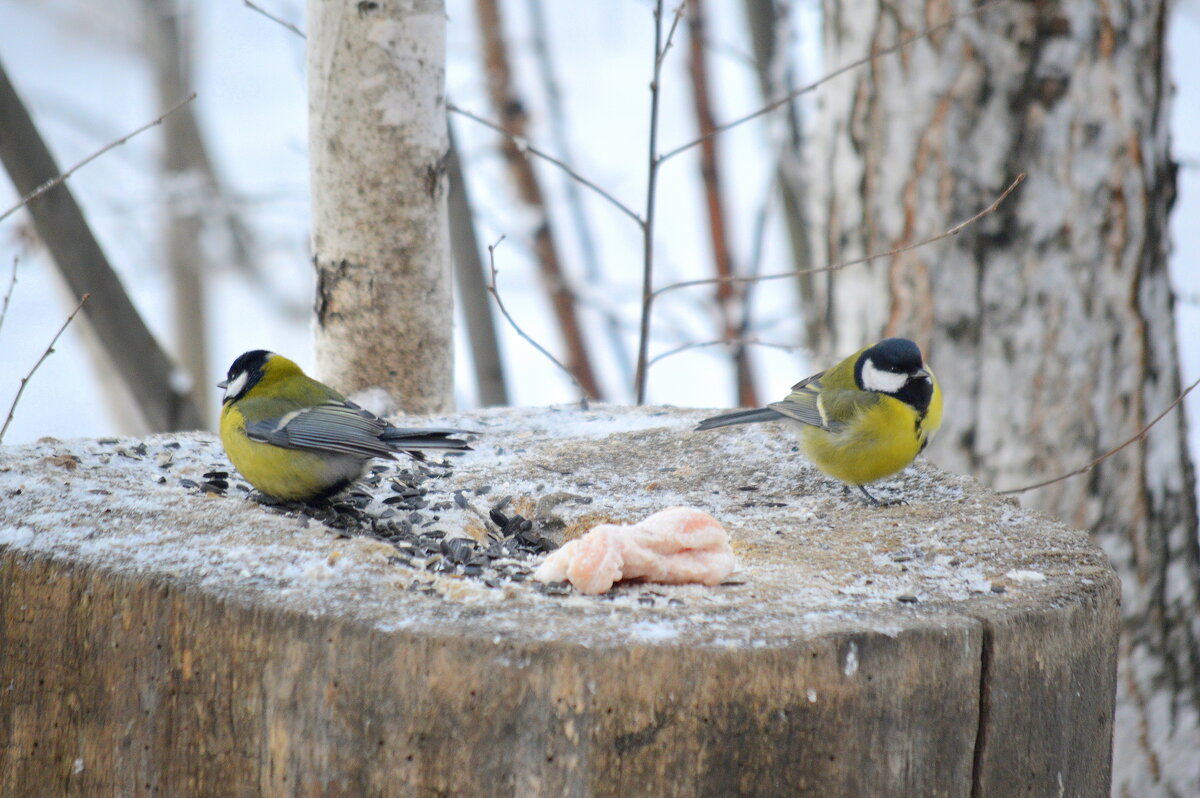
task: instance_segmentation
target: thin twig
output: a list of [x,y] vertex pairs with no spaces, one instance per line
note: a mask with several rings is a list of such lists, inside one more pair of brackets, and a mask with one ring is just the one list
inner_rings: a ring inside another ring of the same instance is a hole
[[17,269],[19,260],[19,256],[13,256],[12,271],[8,286],[3,300],[3,304],[0,308],[0,329],[2,329],[8,310],[11,298],[17,282]]
[[1096,466],[1135,442],[1144,440],[1149,431],[1153,427],[1179,405],[1190,392],[1200,385],[1200,378],[1189,386],[1180,394],[1157,416],[1136,434],[1116,447],[1103,454],[1084,466],[1057,477],[1018,488],[997,491],[998,494],[1005,495],[1017,494],[1043,487],[1089,472]]
[[525,155],[517,142],[526,136],[528,117],[518,92],[508,42],[504,34],[499,0],[476,0],[476,20],[483,40],[488,94],[505,130],[515,137],[503,139],[501,148],[514,188],[521,203],[540,219],[531,231],[542,281],[562,337],[566,361],[590,398],[601,399],[602,390],[592,364],[592,357],[580,318],[580,308],[571,287],[563,261],[549,206],[533,162]]
[[302,38],[306,39],[306,35],[298,26],[279,17],[267,11],[250,0],[243,0],[244,5],[289,30]]
[[54,350],[54,346],[67,327],[78,313],[91,294],[84,294],[75,308],[66,319],[52,339],[44,352],[27,374],[20,381],[20,385],[11,405],[5,422],[0,431],[0,442],[2,442],[5,434],[14,417],[16,408],[25,388],[35,372]]
[[[660,81],[665,50],[663,40],[663,0],[656,0],[654,14],[655,31],[653,69],[653,77],[650,85],[651,99],[648,145],[648,174],[646,208],[642,223],[643,237],[643,266],[642,309],[639,330],[638,354],[635,375],[635,390],[636,404],[641,405],[645,402],[648,362],[648,351],[650,327],[650,316],[655,293],[653,289],[653,240],[657,182],[661,160],[657,154],[660,97]],[[676,10],[670,33],[674,34],[684,9],[682,2]]]
[[1001,195],[986,208],[968,219],[932,237],[923,240],[859,258],[823,267],[763,275],[743,277],[698,279],[671,284],[654,291],[654,297],[676,289],[694,286],[707,285],[723,281],[735,283],[746,283],[788,278],[802,275],[841,270],[847,267],[898,254],[924,246],[956,235],[969,226],[995,211],[1026,177],[1026,173],[1020,173]]
[[905,36],[891,46],[878,50],[874,50],[865,56],[824,75],[819,79],[784,96],[751,113],[719,126],[709,133],[666,152],[661,156],[661,160],[665,161],[701,143],[707,139],[764,115],[790,102],[800,96],[813,91],[820,86],[845,73],[884,56],[897,52],[910,44],[951,26],[964,19],[1008,2],[1010,0],[991,0],[964,12],[952,16],[943,22],[916,33]]
[[791,352],[803,348],[799,346],[775,342],[764,341],[748,337],[743,337],[731,340],[722,339],[684,344],[660,353],[649,360],[648,365],[652,366],[662,360],[689,350],[708,348],[719,346],[739,347],[752,346],[758,346]]
[[447,110],[461,115],[502,135],[514,142],[523,153],[542,159],[560,168],[576,181],[595,192],[623,213],[640,225],[644,222],[637,212],[589,179],[585,177],[561,160],[530,144],[525,139],[510,133],[500,125],[475,114],[452,103],[447,103]]
[[[661,66],[662,61],[665,57],[672,46],[674,37],[684,12],[688,0],[681,0],[674,12],[671,26],[669,30],[665,41],[656,56],[656,65]],[[657,5],[655,13],[657,19],[661,20],[661,4]]]
[[501,236],[497,241],[487,247],[489,257],[490,279],[488,290],[493,296],[501,313],[516,333],[556,365],[565,373],[580,392],[581,399],[585,401],[587,394],[580,382],[572,372],[552,354],[535,340],[523,331],[505,307],[497,288],[497,270],[493,251],[505,240],[505,236]]
[[102,155],[118,146],[122,145],[139,134],[162,123],[166,117],[195,99],[197,95],[194,91],[187,97],[161,114],[156,118],[119,139],[111,142],[58,175],[43,183],[20,199],[16,204],[0,215],[0,222],[27,204],[63,182],[73,175],[76,171]]

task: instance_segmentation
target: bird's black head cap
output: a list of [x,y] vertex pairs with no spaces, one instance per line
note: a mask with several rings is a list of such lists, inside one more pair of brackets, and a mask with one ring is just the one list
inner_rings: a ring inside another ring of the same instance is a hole
[[222,403],[233,402],[245,395],[262,378],[265,365],[272,355],[270,351],[258,349],[246,352],[241,355],[233,362],[228,371],[226,380],[217,386],[227,389]]
[[855,365],[855,380],[858,388],[888,394],[914,407],[918,412],[923,413],[929,406],[932,396],[932,380],[924,365],[922,354],[916,343],[905,338],[888,338],[863,351]]

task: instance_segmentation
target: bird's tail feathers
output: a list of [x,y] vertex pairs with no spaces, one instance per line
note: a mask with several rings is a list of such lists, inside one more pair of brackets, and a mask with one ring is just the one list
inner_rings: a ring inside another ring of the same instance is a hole
[[381,439],[401,450],[435,449],[442,450],[471,450],[467,442],[450,436],[464,434],[470,434],[469,431],[456,429],[405,428],[390,427],[381,434]]
[[753,409],[736,411],[709,418],[701,421],[695,429],[697,431],[707,430],[725,426],[750,423],[756,423],[776,420],[784,418],[782,414],[770,408]]

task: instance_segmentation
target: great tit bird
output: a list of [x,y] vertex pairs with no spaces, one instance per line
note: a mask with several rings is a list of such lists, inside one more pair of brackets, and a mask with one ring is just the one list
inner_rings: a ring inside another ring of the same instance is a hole
[[467,442],[449,436],[465,432],[453,429],[409,429],[393,427],[322,383],[307,376],[293,361],[264,349],[245,352],[232,363],[226,379],[217,385],[225,390],[220,419],[220,438],[229,459],[246,480],[263,494],[285,501],[309,501],[335,495],[361,476],[371,458],[395,458],[394,452],[404,452],[422,460],[421,449],[468,450]]
[[858,487],[873,505],[882,504],[866,490],[865,485],[903,470],[925,448],[941,424],[943,407],[941,391],[931,370],[924,363],[919,347],[909,339],[889,338],[857,352],[826,371],[815,374],[794,385],[790,394],[783,400],[759,409],[737,411],[703,420],[696,429],[703,430],[737,424],[785,420],[798,428],[802,450],[823,473]]

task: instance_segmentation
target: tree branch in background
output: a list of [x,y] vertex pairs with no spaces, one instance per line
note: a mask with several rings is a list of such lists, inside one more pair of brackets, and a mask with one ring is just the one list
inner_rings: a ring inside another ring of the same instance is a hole
[[10,279],[4,297],[2,307],[0,307],[0,329],[2,329],[6,318],[11,298],[17,282],[17,269],[20,257],[14,256],[12,263],[12,267]]
[[[708,137],[702,142],[699,163],[708,214],[708,227],[716,276],[723,278],[733,277],[735,273],[728,240],[726,215],[721,194],[722,180],[715,139]],[[726,281],[715,284],[715,302],[723,337],[732,344],[730,348],[735,368],[738,406],[758,407],[754,378],[746,347],[734,344],[739,336],[736,307],[746,301],[741,287]],[[686,8],[689,28],[689,71],[698,129],[703,136],[711,133],[715,127],[704,41],[706,27],[703,0],[688,0]]]
[[510,141],[520,153],[534,156],[559,168],[577,182],[587,187],[640,225],[644,222],[638,212],[592,181],[581,174],[562,160],[540,149],[529,144],[527,140],[507,130],[502,126],[448,101],[447,110],[465,117],[498,133]]
[[306,39],[306,35],[298,26],[279,17],[269,12],[250,0],[243,0],[244,5],[265,17],[289,30],[301,38]]
[[662,287],[653,293],[657,296],[678,289],[703,285],[708,285],[725,280],[735,283],[747,283],[797,277],[803,274],[811,274],[841,270],[847,267],[898,254],[911,250],[957,235],[971,225],[995,211],[1026,177],[1025,173],[1021,173],[1014,180],[988,207],[964,221],[938,234],[915,243],[900,246],[881,252],[823,267],[799,271],[792,271],[748,277],[716,278],[709,278],[678,282]]
[[[656,0],[654,7],[655,29],[655,52],[653,78],[651,82],[651,113],[646,214],[642,216],[560,159],[528,144],[524,135],[448,103],[448,110],[458,113],[503,134],[507,140],[506,152],[535,156],[560,168],[578,182],[592,190],[639,224],[643,233],[643,298],[634,391],[639,404],[645,402],[647,358],[650,316],[654,300],[660,295],[674,289],[698,285],[749,283],[828,272],[898,253],[956,234],[964,227],[993,210],[994,206],[959,226],[925,241],[827,267],[794,269],[785,273],[747,277],[722,277],[681,282],[653,290],[653,246],[654,205],[659,167],[663,162],[728,130],[764,115],[793,101],[836,77],[949,27],[960,20],[1006,3],[1010,0],[991,0],[919,32],[903,37],[892,46],[875,51],[824,76],[819,80],[795,90],[747,115],[715,128],[707,135],[682,145],[661,155],[657,154],[659,87],[662,62],[670,48],[684,10],[683,2],[676,8],[670,29],[664,41],[662,30],[664,2]],[[498,29],[498,13],[484,17],[485,5],[494,8],[495,0],[477,0],[480,7],[480,24],[485,33]],[[524,121],[519,102],[501,106]],[[1022,174],[998,200],[997,205],[1024,178]],[[490,86],[498,74],[489,60]],[[506,78],[507,62],[503,63]]]
[[[205,208],[217,193],[215,181],[205,180],[208,170],[198,125],[186,107],[164,120],[159,169],[168,196],[162,223],[173,304],[174,348],[177,359],[196,385],[209,385],[206,307],[205,274],[213,272],[205,261],[201,240]],[[179,17],[187,7],[178,0],[143,0],[146,19],[146,46],[154,69],[159,98],[163,102],[182,93],[190,83],[191,45]],[[210,392],[200,390],[193,397],[203,418],[210,418]]]
[[[574,161],[567,124],[563,98],[552,57],[545,8],[545,0],[526,0],[531,24],[533,53],[538,65],[538,72],[547,104],[549,125],[555,148],[566,162]],[[578,241],[585,277],[590,288],[598,288],[603,280],[598,243],[585,210],[581,184],[569,176],[563,183],[566,204]],[[623,384],[631,386],[633,379],[633,363],[624,343],[621,329],[617,319],[612,314],[603,314],[604,328]]]
[[[567,352],[566,362],[590,398],[600,398],[601,390],[592,368],[590,356],[578,318],[575,299],[567,282],[541,187],[531,163],[512,138],[505,137],[502,149],[521,200],[540,216],[540,222],[534,232],[535,246],[543,280],[562,334]],[[497,0],[476,0],[477,17],[485,48],[487,83],[492,103],[501,116],[504,129],[514,137],[524,138],[527,122],[524,106],[515,92],[499,8]]]
[[1006,3],[1011,0],[991,0],[964,12],[952,16],[940,23],[918,32],[901,37],[899,41],[888,47],[873,51],[868,55],[853,61],[823,76],[819,79],[780,98],[749,114],[718,126],[707,135],[678,146],[662,155],[661,160],[665,161],[700,144],[705,140],[764,115],[791,102],[803,94],[811,92],[820,86],[849,71],[887,55],[894,53],[915,42],[949,27],[961,20]]
[[496,331],[479,251],[470,202],[455,139],[453,126],[449,126],[450,152],[447,167],[449,182],[448,205],[452,256],[460,300],[467,329],[480,404],[484,406],[502,406],[508,404],[503,365],[498,346]]
[[742,337],[732,341],[724,339],[687,343],[662,352],[650,359],[648,365],[652,366],[660,361],[683,352],[692,350],[719,346],[738,347],[757,346],[791,352],[801,348],[800,346],[785,343],[764,341],[751,337]]
[[75,308],[68,316],[50,342],[46,349],[30,370],[20,381],[19,387],[10,407],[5,421],[0,430],[0,443],[2,443],[5,434],[13,419],[18,404],[25,388],[35,372],[54,350],[55,345],[62,334],[89,298],[89,294],[84,294]]
[[[752,248],[746,271],[746,277],[755,277],[760,275],[771,204],[770,192],[764,198],[755,217]],[[745,283],[740,309],[740,319],[737,325],[737,338],[746,339],[750,334],[753,318],[752,294],[756,285],[753,281]],[[755,403],[749,406],[759,406]]]
[[[24,194],[18,202],[0,214],[0,222],[21,208],[67,180],[78,170],[100,156],[147,130],[162,123],[171,114],[195,99],[197,95],[194,92],[164,112],[156,118],[119,139],[111,142],[61,173],[57,173]],[[9,83],[5,72],[4,82]]]
[[664,44],[662,32],[663,20],[663,0],[656,0],[654,11],[655,36],[654,41],[653,75],[650,87],[651,96],[648,153],[648,167],[646,209],[642,222],[643,236],[643,269],[642,308],[639,330],[638,353],[635,375],[635,395],[638,406],[645,403],[648,363],[648,350],[650,327],[650,316],[655,295],[653,289],[653,239],[658,172],[661,162],[657,150],[660,98],[660,87],[662,64],[667,50],[670,46],[684,8],[683,3],[678,7],[669,33]]
[[1004,495],[1017,494],[1048,486],[1073,477],[1087,473],[1104,461],[1136,442],[1144,440],[1149,431],[1173,410],[1196,388],[1200,385],[1200,378],[1191,384],[1183,391],[1157,416],[1137,433],[1116,447],[1104,453],[1086,465],[1065,474],[1043,481],[1017,488],[995,491],[999,494]]
[[496,303],[502,314],[516,333],[557,366],[564,372],[580,392],[581,401],[586,407],[587,393],[573,372],[546,349],[521,329],[504,305],[497,288],[497,269],[495,264],[494,251],[504,239],[504,235],[494,243],[488,246],[489,263],[491,280],[488,289],[495,298]]
[[[769,142],[777,147],[775,170],[793,268],[804,273],[813,266],[808,232],[810,223],[806,209],[807,205],[806,190],[801,172],[801,152],[803,148],[803,124],[800,104],[793,100],[782,107],[780,115],[785,125],[783,140]],[[789,0],[744,0],[743,4],[754,53],[754,59],[763,103],[777,96],[790,96],[795,89],[795,73],[789,57],[791,40],[788,13]],[[816,339],[816,332],[823,321],[815,314],[803,320],[806,341],[810,347]],[[801,299],[814,295],[814,276],[806,273],[797,279]],[[744,318],[749,318],[748,306]],[[749,305],[749,291],[745,304]]]
[[[190,386],[182,385],[172,361],[159,346],[137,312],[92,233],[67,186],[62,182],[72,171],[145,129],[161,122],[165,115],[106,147],[66,172],[61,173],[5,72],[0,65],[0,127],[6,134],[0,137],[0,157],[34,220],[34,226],[74,294],[91,294],[95,299],[87,305],[84,312],[150,428],[156,431],[200,428],[204,422],[189,394]],[[191,100],[194,94],[167,112]]]

